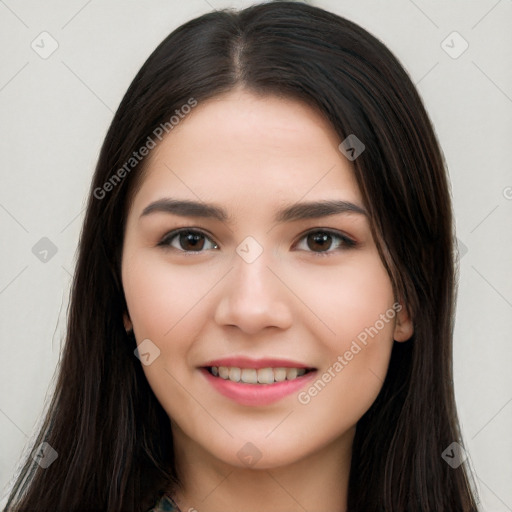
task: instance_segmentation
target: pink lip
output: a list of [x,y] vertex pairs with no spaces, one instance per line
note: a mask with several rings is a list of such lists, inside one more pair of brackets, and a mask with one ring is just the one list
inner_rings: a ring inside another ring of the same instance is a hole
[[210,361],[204,364],[203,367],[216,367],[223,366],[228,367],[249,368],[253,368],[257,369],[270,367],[275,368],[303,368],[307,369],[312,368],[299,362],[289,360],[265,358],[261,359],[252,359],[244,357],[229,357]]
[[[201,368],[200,370],[207,380],[219,393],[244,406],[262,406],[269,405],[293,393],[296,393],[316,376],[316,371],[309,372],[302,376],[289,381],[287,380],[270,384],[251,384],[236,382],[213,376],[206,368]],[[245,366],[246,369],[251,366]],[[230,366],[237,366],[233,364]]]

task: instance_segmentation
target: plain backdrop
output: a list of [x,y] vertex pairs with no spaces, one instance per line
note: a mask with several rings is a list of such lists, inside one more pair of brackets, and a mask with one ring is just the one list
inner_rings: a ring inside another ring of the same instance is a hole
[[[1,252],[0,279],[1,386],[0,395],[0,487],[5,495],[24,451],[29,450],[51,386],[64,332],[69,290],[86,197],[99,149],[114,112],[136,72],[160,41],[181,23],[215,8],[246,7],[253,2],[216,0],[164,1],[105,0],[27,1],[0,0],[0,170],[1,176],[0,199]],[[457,402],[469,463],[473,466],[483,511],[512,511],[512,279],[512,143],[512,0],[437,0],[347,1],[321,0],[309,2],[355,21],[382,40],[399,57],[417,86],[432,119],[447,161],[450,175],[461,258],[454,355],[454,376]],[[40,260],[39,247],[49,250],[46,261]]]

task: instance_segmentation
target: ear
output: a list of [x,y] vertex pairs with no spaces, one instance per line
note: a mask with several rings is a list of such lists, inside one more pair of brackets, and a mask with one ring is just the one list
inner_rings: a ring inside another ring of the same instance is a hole
[[128,332],[133,329],[133,325],[129,316],[127,312],[126,311],[123,315],[123,321],[126,332]]
[[398,342],[404,342],[410,339],[414,333],[414,329],[412,320],[408,310],[400,301],[397,301],[394,306],[396,313],[396,319],[395,323],[393,339]]

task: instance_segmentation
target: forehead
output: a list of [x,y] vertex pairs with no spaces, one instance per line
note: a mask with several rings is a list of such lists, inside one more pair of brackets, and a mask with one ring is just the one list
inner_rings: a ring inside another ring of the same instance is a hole
[[220,202],[263,205],[276,200],[288,203],[305,198],[309,200],[324,199],[342,199],[361,203],[361,198],[350,163],[338,149],[341,140],[330,124],[314,109],[299,101],[271,96],[257,96],[242,90],[236,90],[199,104],[162,140],[149,156],[145,175],[135,199],[135,205],[169,195]]

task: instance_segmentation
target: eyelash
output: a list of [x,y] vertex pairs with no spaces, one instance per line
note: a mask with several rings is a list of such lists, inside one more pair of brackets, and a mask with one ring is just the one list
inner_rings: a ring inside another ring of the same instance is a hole
[[[316,228],[301,234],[294,246],[310,235],[319,233],[328,235],[334,238],[338,238],[340,241],[337,248],[332,249],[330,248],[326,251],[318,251],[306,250],[317,257],[325,257],[335,252],[342,250],[346,250],[357,246],[357,242],[349,237],[337,231],[330,229],[320,229]],[[179,228],[181,229],[174,230],[166,234],[157,245],[165,250],[175,250],[188,255],[193,254],[200,254],[206,251],[203,250],[195,251],[189,251],[172,247],[171,242],[178,236],[183,233],[189,233],[202,236],[209,240],[214,245],[216,250],[218,248],[218,244],[213,241],[212,237],[200,229],[186,228]]]

